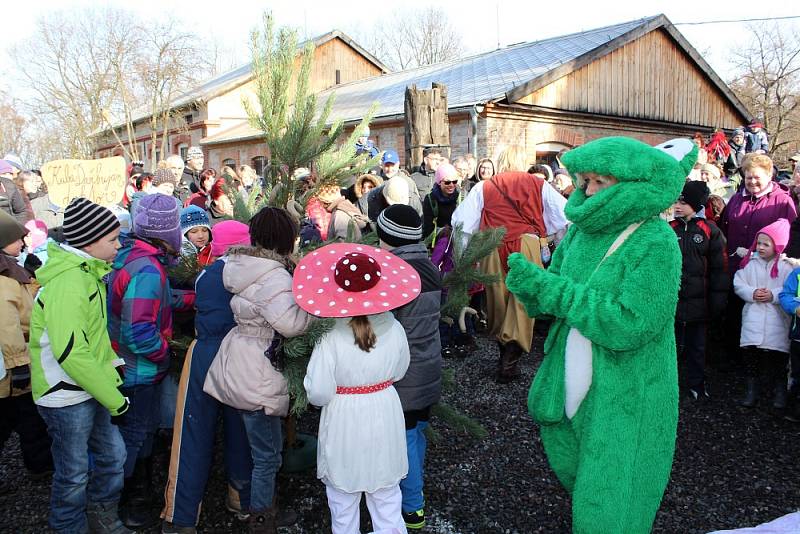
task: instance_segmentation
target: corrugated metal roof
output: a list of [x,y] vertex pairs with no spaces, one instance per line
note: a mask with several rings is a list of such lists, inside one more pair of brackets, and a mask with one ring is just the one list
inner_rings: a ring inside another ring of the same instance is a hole
[[405,87],[414,84],[421,88],[429,88],[432,82],[442,83],[448,87],[448,107],[455,108],[501,99],[508,91],[588,52],[658,17],[647,18],[539,41],[519,44],[465,58],[388,74],[351,83],[326,90],[317,96],[321,106],[330,94],[336,94],[331,116],[333,119],[356,120],[364,116],[373,102],[379,102],[377,117],[404,113]]
[[[250,62],[239,67],[221,74],[205,81],[198,85],[191,88],[180,94],[172,100],[171,108],[180,108],[198,101],[205,101],[227,92],[249,81],[252,77],[252,63]],[[298,52],[302,51],[309,42],[313,43],[316,48],[335,38],[341,39],[385,72],[389,69],[381,62],[340,30],[333,30],[326,33],[305,41],[298,43],[297,48]],[[137,122],[150,116],[150,109],[147,105],[132,113],[132,122]],[[115,127],[119,127],[125,124],[122,119],[115,119]],[[100,133],[108,129],[104,127],[93,133]]]

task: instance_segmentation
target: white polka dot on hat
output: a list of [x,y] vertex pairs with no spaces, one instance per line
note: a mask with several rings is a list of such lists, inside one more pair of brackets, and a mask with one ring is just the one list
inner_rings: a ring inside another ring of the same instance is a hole
[[306,255],[300,262],[294,274],[293,285],[293,294],[298,305],[311,314],[322,317],[347,317],[380,313],[394,309],[414,300],[420,294],[421,282],[415,270],[405,261],[383,250],[365,245],[349,243],[334,243],[316,250]]

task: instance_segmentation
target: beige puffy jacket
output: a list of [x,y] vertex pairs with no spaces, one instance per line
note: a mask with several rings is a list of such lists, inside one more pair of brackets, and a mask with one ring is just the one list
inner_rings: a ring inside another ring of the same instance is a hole
[[[4,360],[4,365],[7,371],[6,375],[0,382],[0,398],[19,395],[30,392],[30,385],[23,389],[12,388],[11,381],[11,368],[30,365],[30,355],[27,343],[33,302],[33,295],[38,289],[38,284],[24,284],[8,275],[4,269],[0,275],[0,352]],[[8,257],[3,258],[8,261]]]
[[285,416],[288,412],[289,400],[286,378],[271,365],[265,354],[273,339],[275,331],[287,338],[296,336],[304,332],[313,319],[295,303],[292,293],[292,276],[288,270],[289,262],[285,257],[259,247],[238,247],[230,249],[223,273],[223,282],[227,290],[234,294],[230,304],[237,324],[225,337],[207,375],[203,390],[220,401],[237,409],[252,411],[263,409],[267,415]]

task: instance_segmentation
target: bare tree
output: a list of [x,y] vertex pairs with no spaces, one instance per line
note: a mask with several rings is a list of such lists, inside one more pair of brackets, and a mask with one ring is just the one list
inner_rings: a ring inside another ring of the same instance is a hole
[[462,43],[463,37],[450,20],[444,10],[432,6],[421,9],[397,9],[390,15],[388,24],[384,24],[367,32],[356,31],[361,43],[378,58],[396,71],[440,62],[461,57],[464,51]]
[[[38,38],[28,40],[12,48],[12,54],[23,77],[20,83],[34,95],[29,104],[31,115],[38,117],[50,132],[60,131],[63,156],[93,158],[99,131],[108,131],[129,159],[152,158],[154,167],[159,135],[164,147],[169,133],[185,126],[181,113],[172,109],[172,103],[177,95],[206,78],[211,70],[210,56],[197,36],[179,30],[180,25],[167,18],[154,25],[121,8],[84,9],[53,13],[36,21]],[[149,117],[151,154],[142,154],[136,139],[134,124],[137,117]]]
[[797,28],[787,29],[777,24],[750,26],[750,40],[743,48],[733,50],[733,56],[731,60],[739,71],[730,84],[733,90],[746,106],[755,113],[756,117],[763,120],[764,128],[769,134],[771,153],[783,156],[790,150],[796,149],[800,140],[800,33]]
[[12,98],[4,92],[0,92],[0,124],[2,124],[2,128],[0,128],[0,154],[5,154],[11,152],[22,156],[26,145],[26,140],[30,127],[29,120],[19,113],[20,103]]
[[[183,109],[173,109],[173,101],[184,91],[207,77],[213,68],[213,61],[208,60],[197,37],[193,34],[177,31],[174,24],[168,23],[162,27],[154,29],[142,42],[143,47],[142,54],[136,62],[136,71],[142,87],[145,106],[147,110],[151,145],[151,153],[144,156],[151,159],[151,168],[155,168],[157,163],[156,151],[159,144],[157,137],[161,136],[162,157],[166,156],[165,152],[170,133],[176,130],[186,130]],[[134,130],[129,122],[128,129]]]
[[14,47],[11,53],[23,78],[22,82],[34,95],[30,104],[31,109],[42,119],[60,127],[66,155],[77,157],[90,157],[94,150],[91,135],[103,122],[103,110],[111,107],[118,89],[119,80],[115,75],[115,64],[122,63],[133,53],[135,40],[128,35],[136,20],[127,11],[109,8],[104,10],[85,10],[78,12],[55,12],[36,20],[36,39],[29,39]]

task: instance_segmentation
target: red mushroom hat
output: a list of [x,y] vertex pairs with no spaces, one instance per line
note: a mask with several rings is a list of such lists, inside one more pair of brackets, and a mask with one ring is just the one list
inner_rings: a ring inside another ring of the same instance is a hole
[[293,295],[299,307],[318,317],[348,317],[381,313],[404,305],[415,299],[420,293],[421,281],[413,267],[403,260],[384,250],[366,245],[347,243],[335,243],[320,248],[307,254],[300,262],[294,272],[293,281]]

